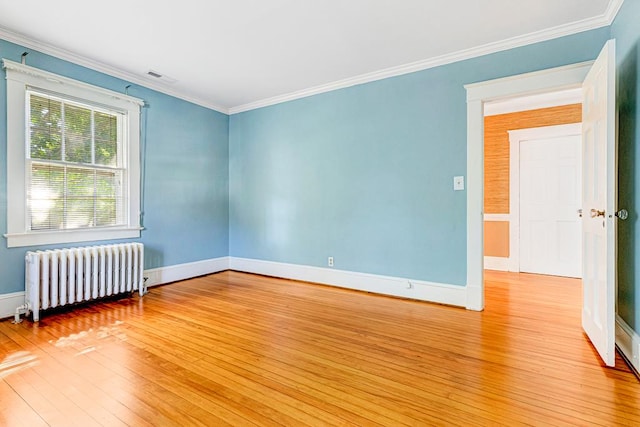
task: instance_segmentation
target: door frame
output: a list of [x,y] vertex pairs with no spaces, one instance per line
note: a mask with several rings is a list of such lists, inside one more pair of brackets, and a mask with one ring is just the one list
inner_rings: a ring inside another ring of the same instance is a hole
[[510,272],[520,272],[520,185],[520,143],[527,140],[559,137],[568,136],[582,136],[582,123],[567,124],[532,128],[521,129],[509,131],[510,151],[509,212],[509,256],[508,260]]
[[466,309],[480,311],[484,309],[484,239],[483,232],[484,216],[483,212],[484,198],[484,103],[492,101],[580,87],[594,61],[589,61],[550,69],[492,80],[465,85],[467,93],[467,257]]

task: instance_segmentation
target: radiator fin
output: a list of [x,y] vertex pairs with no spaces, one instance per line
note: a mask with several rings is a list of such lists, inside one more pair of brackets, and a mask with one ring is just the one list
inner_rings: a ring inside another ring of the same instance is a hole
[[144,246],[139,243],[121,244],[27,252],[25,260],[26,297],[33,313],[34,321],[39,321],[39,311],[75,303],[92,300],[121,293],[138,291],[142,296],[145,292],[143,275],[144,265]]

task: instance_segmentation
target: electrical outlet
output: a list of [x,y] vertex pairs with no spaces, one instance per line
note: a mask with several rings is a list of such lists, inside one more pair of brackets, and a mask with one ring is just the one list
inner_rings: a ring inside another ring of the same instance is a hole
[[333,267],[334,265],[334,259],[331,255],[329,258],[328,256],[328,265],[329,267]]

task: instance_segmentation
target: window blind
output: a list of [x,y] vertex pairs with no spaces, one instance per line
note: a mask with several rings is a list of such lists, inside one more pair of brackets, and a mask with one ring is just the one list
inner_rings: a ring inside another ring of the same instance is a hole
[[27,95],[29,108],[29,141],[28,160],[30,164],[27,203],[31,230],[59,230],[113,226],[122,225],[124,218],[125,200],[123,196],[124,169],[122,164],[121,113],[75,102],[47,94],[29,91]]

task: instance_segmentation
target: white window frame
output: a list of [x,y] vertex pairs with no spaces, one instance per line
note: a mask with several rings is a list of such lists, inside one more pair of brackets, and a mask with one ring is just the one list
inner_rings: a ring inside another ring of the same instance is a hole
[[[3,59],[3,67],[6,71],[7,89],[7,235],[7,247],[19,247],[140,237],[140,153],[139,149],[140,131],[140,110],[144,103],[142,100],[126,95],[64,77],[5,59]],[[127,210],[124,225],[112,227],[101,227],[82,229],[34,231],[29,230],[29,223],[27,201],[27,186],[30,172],[27,167],[27,151],[29,146],[26,101],[26,93],[28,89],[41,90],[58,94],[62,99],[66,97],[77,100],[83,100],[90,104],[98,104],[124,113],[123,130],[126,143],[123,155],[123,163],[127,176],[123,189],[127,200]]]

